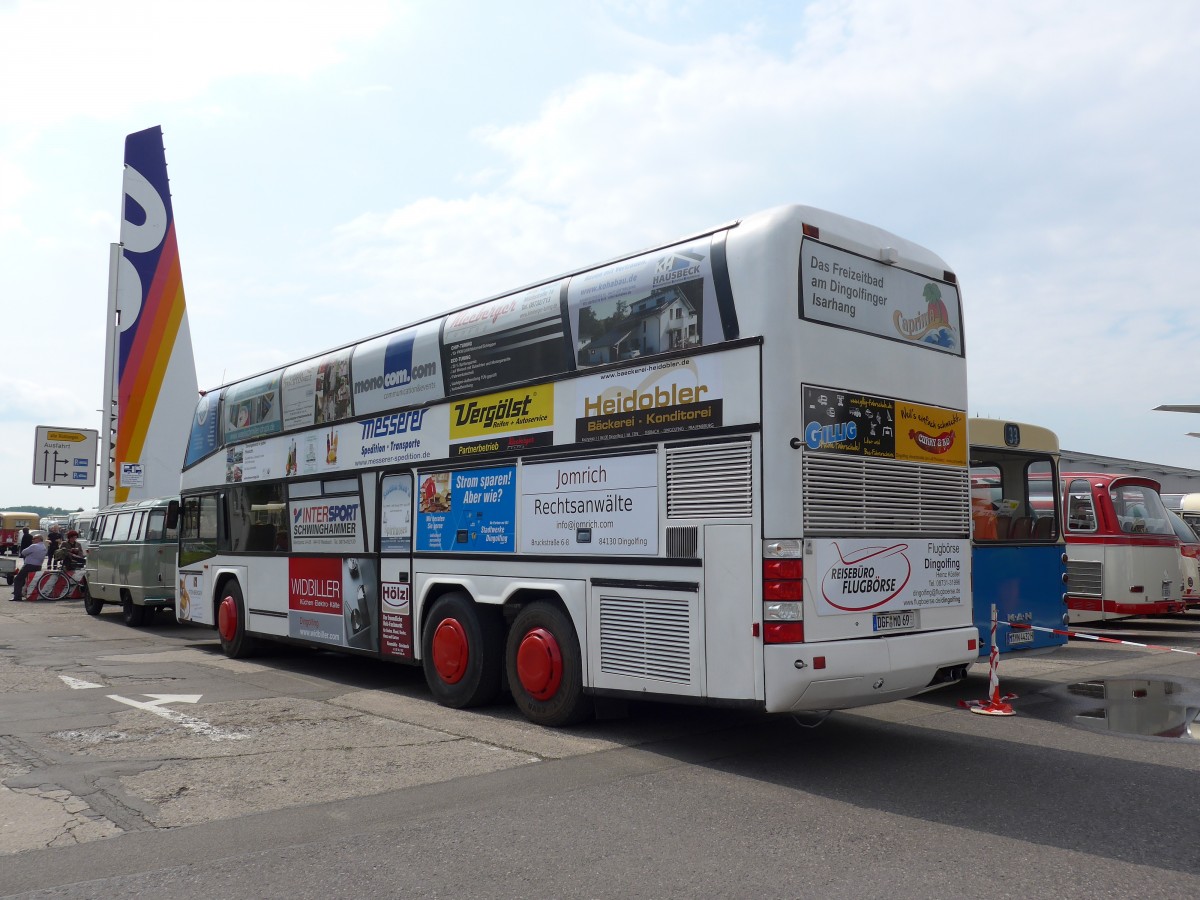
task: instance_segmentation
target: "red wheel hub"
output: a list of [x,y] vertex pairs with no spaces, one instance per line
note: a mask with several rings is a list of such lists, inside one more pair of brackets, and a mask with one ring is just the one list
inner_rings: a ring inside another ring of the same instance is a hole
[[459,620],[448,618],[440,622],[436,628],[432,640],[432,657],[434,668],[443,681],[448,684],[456,684],[465,676],[469,658],[469,644],[465,630]]
[[536,700],[545,701],[554,697],[561,683],[563,672],[562,654],[558,642],[552,633],[542,628],[534,628],[526,633],[518,648],[516,662],[517,675],[525,691]]
[[227,642],[231,642],[235,639],[237,632],[237,622],[238,618],[237,605],[232,596],[227,596],[220,602],[218,613],[218,630],[221,638]]

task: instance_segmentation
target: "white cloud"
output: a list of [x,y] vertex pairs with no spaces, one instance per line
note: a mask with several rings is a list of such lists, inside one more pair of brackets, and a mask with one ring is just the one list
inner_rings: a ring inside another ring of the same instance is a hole
[[24,230],[24,225],[16,210],[23,199],[28,196],[32,189],[30,180],[20,166],[0,154],[0,182],[3,186],[0,196],[0,238]]
[[571,240],[562,240],[564,222],[561,213],[506,191],[454,200],[424,198],[388,214],[365,214],[337,229],[330,263],[354,281],[349,290],[357,312],[369,314],[381,330],[475,300],[566,269],[573,257]]
[[398,7],[383,0],[359,0],[332,13],[329,4],[299,0],[211,0],[203,4],[126,0],[100,4],[85,0],[20,0],[0,9],[0,103],[9,127],[43,128],[80,117],[102,119],[123,117],[138,106],[195,99],[218,81],[240,78],[309,78],[345,59],[350,44],[372,38],[392,17]]

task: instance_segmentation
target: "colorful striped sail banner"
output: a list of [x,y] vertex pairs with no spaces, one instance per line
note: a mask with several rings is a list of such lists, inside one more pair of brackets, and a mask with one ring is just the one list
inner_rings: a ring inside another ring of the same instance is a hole
[[121,244],[114,249],[110,286],[106,411],[108,426],[110,475],[106,503],[177,494],[187,438],[198,397],[196,372],[187,315],[161,128],[156,127],[126,136]]

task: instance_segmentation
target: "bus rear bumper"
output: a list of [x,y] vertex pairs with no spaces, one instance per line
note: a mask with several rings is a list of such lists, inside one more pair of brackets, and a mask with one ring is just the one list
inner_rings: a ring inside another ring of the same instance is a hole
[[1095,618],[1107,616],[1143,616],[1176,614],[1186,611],[1187,605],[1182,599],[1141,602],[1125,602],[1095,598],[1082,598],[1068,595],[1068,610],[1075,615],[1071,621],[1087,620],[1085,616],[1096,613]]
[[978,657],[978,631],[972,626],[953,629],[870,639],[771,645],[764,647],[766,712],[792,712],[850,708],[912,697],[932,687],[958,680]]

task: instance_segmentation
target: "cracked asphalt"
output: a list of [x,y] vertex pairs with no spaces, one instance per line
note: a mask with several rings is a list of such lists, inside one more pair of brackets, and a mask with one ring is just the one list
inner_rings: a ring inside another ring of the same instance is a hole
[[631,722],[608,722],[569,732],[543,729],[529,723],[509,704],[482,712],[446,710],[432,702],[419,669],[328,653],[277,647],[256,660],[229,660],[221,654],[212,631],[176,625],[168,615],[143,630],[125,627],[115,610],[93,619],[77,601],[0,606],[0,855],[90,841],[132,831],[180,827],[293,806],[340,800],[484,773],[628,745],[688,729],[685,717],[669,717],[648,730]]

